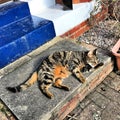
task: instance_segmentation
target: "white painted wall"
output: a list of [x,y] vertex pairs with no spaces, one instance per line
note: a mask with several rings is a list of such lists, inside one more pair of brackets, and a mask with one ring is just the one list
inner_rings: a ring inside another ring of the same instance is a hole
[[36,14],[45,9],[51,6],[55,5],[55,0],[20,0],[23,1],[28,2],[31,14],[35,15]]
[[53,21],[57,37],[58,36],[63,34],[74,27],[78,25],[84,21],[88,18],[90,17],[90,12],[93,10],[95,3],[96,0],[94,0],[90,2],[88,2],[76,4],[73,5],[73,10],[69,10],[65,11],[63,10],[63,6],[59,5],[60,4],[55,4],[55,0],[22,0],[20,1],[24,1],[28,2],[31,13],[33,15],[43,18]]

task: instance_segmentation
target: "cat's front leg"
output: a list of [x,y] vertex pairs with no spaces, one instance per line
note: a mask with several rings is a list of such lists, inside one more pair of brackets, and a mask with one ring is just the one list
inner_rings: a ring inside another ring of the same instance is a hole
[[79,68],[75,68],[72,72],[72,73],[77,79],[83,83],[86,81],[86,80],[83,75]]
[[81,72],[88,72],[93,68],[88,64],[86,64],[82,69],[81,67]]

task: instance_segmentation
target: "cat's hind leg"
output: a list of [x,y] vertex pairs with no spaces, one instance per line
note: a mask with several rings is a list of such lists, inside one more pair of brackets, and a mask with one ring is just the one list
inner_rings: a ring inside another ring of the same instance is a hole
[[62,83],[62,79],[60,78],[56,78],[54,83],[53,86],[58,88],[63,89],[67,91],[71,90],[70,89],[69,87],[63,84]]
[[40,83],[40,88],[43,94],[45,94],[48,98],[52,99],[54,95],[49,91],[50,86],[51,88],[51,83],[42,83],[41,85]]

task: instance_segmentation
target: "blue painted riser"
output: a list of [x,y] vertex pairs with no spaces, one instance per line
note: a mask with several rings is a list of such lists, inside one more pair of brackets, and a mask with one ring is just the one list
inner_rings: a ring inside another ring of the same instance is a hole
[[19,58],[35,49],[41,45],[55,37],[55,33],[53,23],[50,21],[42,18],[36,17],[31,16],[28,4],[27,2],[23,2],[20,1],[16,2],[10,2],[3,5],[1,3],[0,8],[0,68],[2,68]]
[[[10,29],[11,26],[9,26],[5,28],[7,32],[7,37],[6,36],[5,38],[5,34],[3,31],[4,34],[0,33],[0,36],[4,36],[3,37],[5,39],[3,40],[2,37],[1,38],[0,41],[4,40],[6,39],[7,42],[3,42],[1,42],[0,51],[0,68],[1,68],[14,61],[24,55],[35,49],[41,45],[55,37],[55,33],[53,23],[51,21],[36,17],[33,17],[33,21],[32,22],[30,18],[29,22],[31,21],[31,24],[27,23],[26,27],[25,28],[25,24],[21,24],[21,22],[16,29],[14,28],[12,28]],[[16,36],[14,38],[14,32],[17,30]],[[22,36],[17,38],[17,35],[22,35]],[[19,24],[18,23],[17,21],[14,25],[15,27],[15,24]],[[7,38],[10,40],[7,41],[7,39]],[[11,37],[11,38],[8,37],[12,36]],[[22,29],[23,26],[23,31]],[[8,30],[6,29],[9,28]],[[28,28],[30,29],[27,29]]]
[[33,26],[34,25],[32,19],[32,17],[30,16],[26,17],[25,18],[15,22],[13,22],[10,24],[6,25],[2,27],[0,27],[0,47],[1,47],[13,41],[26,34],[30,32],[35,29]]
[[14,22],[25,17],[29,16],[30,14],[30,12],[29,7],[27,2],[23,2],[17,1],[19,2],[13,2],[7,3],[3,5],[0,5],[0,27],[8,24],[12,22]]

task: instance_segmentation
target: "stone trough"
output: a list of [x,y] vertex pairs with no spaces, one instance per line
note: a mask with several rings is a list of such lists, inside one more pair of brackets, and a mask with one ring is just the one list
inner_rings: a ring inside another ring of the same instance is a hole
[[[36,50],[35,50],[31,53],[25,56],[27,60],[24,62],[22,61],[23,59],[16,61],[10,65],[9,65],[8,69],[7,67],[2,69],[2,73],[0,70],[1,75],[0,86],[0,97],[1,99],[8,107],[13,113],[16,117],[17,119],[22,120],[50,120],[48,119],[55,120],[63,120],[68,113],[71,112],[84,97],[91,92],[92,88],[93,89],[104,80],[105,77],[111,72],[113,68],[113,64],[110,56],[106,55],[103,51],[99,49],[98,51],[98,55],[100,58],[100,60],[104,62],[104,66],[103,66],[96,70],[92,72],[84,74],[87,82],[84,84],[82,84],[78,81],[72,76],[71,76],[64,81],[70,88],[70,91],[66,91],[58,89],[53,87],[51,88],[51,92],[54,93],[54,99],[50,100],[50,99],[45,97],[38,88],[37,83],[35,84],[25,91],[18,93],[14,94],[9,92],[5,89],[8,86],[13,86],[17,85],[27,79],[44,57],[47,56],[53,52],[59,50],[85,50],[89,48],[92,49],[95,47],[88,47],[88,48],[70,41],[69,39],[56,38],[50,41],[54,43],[55,44],[52,44],[46,43],[42,49],[41,48],[42,46]],[[13,65],[17,64],[15,62],[19,63],[22,62],[22,64],[19,64],[21,65],[16,67]]]

